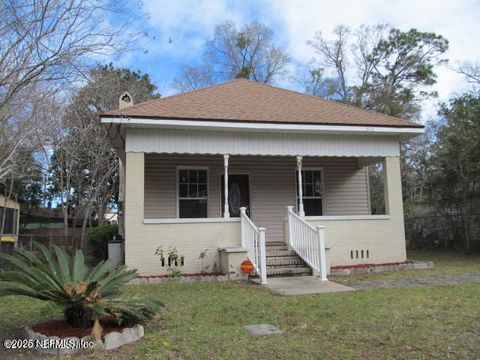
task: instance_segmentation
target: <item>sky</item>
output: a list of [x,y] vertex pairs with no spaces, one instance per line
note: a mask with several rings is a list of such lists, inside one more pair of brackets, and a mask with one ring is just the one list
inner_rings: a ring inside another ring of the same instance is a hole
[[[453,70],[461,60],[480,61],[480,48],[478,38],[480,31],[480,0],[360,0],[354,1],[336,0],[332,1],[316,0],[245,0],[241,1],[199,0],[143,0],[143,10],[146,15],[142,18],[141,29],[149,35],[144,37],[139,45],[140,50],[123,55],[114,62],[117,66],[124,66],[149,74],[163,97],[176,93],[171,83],[184,65],[196,65],[200,61],[204,44],[212,35],[215,25],[227,20],[234,20],[239,26],[256,19],[273,29],[275,45],[284,47],[292,59],[292,69],[311,60],[316,55],[307,42],[319,30],[328,37],[336,25],[344,24],[354,29],[362,24],[373,25],[380,23],[387,23],[404,31],[415,28],[421,31],[434,32],[443,36],[449,40],[450,47],[446,55],[450,62],[437,68],[438,82],[432,89],[438,92],[440,98],[425,103],[422,118],[425,121],[435,116],[438,101],[444,101],[468,88],[464,78]],[[288,76],[279,81],[277,85],[295,90],[299,90],[297,85]]]

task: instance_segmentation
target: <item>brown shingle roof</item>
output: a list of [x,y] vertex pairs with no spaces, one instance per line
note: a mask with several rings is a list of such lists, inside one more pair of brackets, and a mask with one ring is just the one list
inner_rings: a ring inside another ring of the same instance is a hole
[[388,126],[397,127],[422,127],[421,125],[402,119],[320,98],[244,79],[237,79],[232,81],[172,96],[140,103],[124,109],[111,111],[101,115],[105,117],[134,117],[158,119],[189,119],[210,121],[214,120],[231,121],[246,121],[276,123],[293,123],[343,125]]

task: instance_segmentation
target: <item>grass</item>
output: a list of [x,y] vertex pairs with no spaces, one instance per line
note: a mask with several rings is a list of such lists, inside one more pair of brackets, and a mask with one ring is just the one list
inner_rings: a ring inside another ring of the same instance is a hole
[[475,254],[467,255],[453,252],[435,251],[416,250],[408,252],[408,259],[425,262],[433,261],[434,265],[433,269],[424,270],[406,271],[360,275],[355,275],[346,277],[340,276],[332,276],[330,280],[347,285],[366,280],[380,280],[403,279],[429,277],[436,277],[446,275],[453,275],[465,273],[480,272],[480,254]]
[[[479,305],[480,284],[466,284],[451,286],[434,286],[411,288],[376,289],[344,293],[287,297],[274,294],[258,285],[243,283],[214,282],[185,284],[173,283],[144,286],[130,286],[125,289],[129,296],[149,297],[163,300],[166,305],[160,316],[146,326],[146,336],[141,341],[107,353],[97,353],[84,357],[90,359],[237,359],[241,358],[276,359],[363,359],[472,359],[480,357],[480,309]],[[16,297],[0,298],[0,337],[19,338],[19,330],[23,324],[30,324],[53,315],[58,315],[58,310],[44,303]],[[253,337],[243,330],[242,325],[272,323],[286,332],[282,335]],[[463,271],[470,272],[477,267],[474,261],[468,266],[458,258],[458,265],[452,267],[451,272]],[[36,353],[25,351],[22,358],[36,358]],[[20,355],[4,352],[3,356]],[[445,264],[445,274],[449,266]]]

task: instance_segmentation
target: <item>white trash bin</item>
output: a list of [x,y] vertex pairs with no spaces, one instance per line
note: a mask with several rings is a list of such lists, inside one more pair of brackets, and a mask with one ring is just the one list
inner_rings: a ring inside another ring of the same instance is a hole
[[123,238],[119,235],[115,235],[108,243],[108,257],[112,262],[112,269],[114,269],[118,266],[124,264],[124,243]]

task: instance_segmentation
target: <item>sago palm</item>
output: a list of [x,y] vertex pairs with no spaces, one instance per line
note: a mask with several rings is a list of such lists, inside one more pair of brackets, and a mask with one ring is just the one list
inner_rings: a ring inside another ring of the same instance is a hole
[[40,244],[36,244],[40,252],[40,256],[18,249],[11,255],[0,253],[0,259],[9,265],[13,270],[0,273],[0,296],[15,295],[20,295],[54,303],[61,306],[64,310],[64,315],[67,322],[76,327],[89,327],[94,320],[93,333],[98,340],[102,334],[99,319],[103,315],[113,315],[120,321],[127,319],[131,322],[140,322],[148,320],[155,312],[161,304],[157,302],[139,300],[126,300],[121,298],[121,287],[134,278],[137,274],[136,270],[128,270],[125,265],[111,271],[112,265],[109,260],[101,262],[92,269],[85,265],[83,252],[78,249],[73,257],[69,256],[62,248],[54,245],[52,251]]

